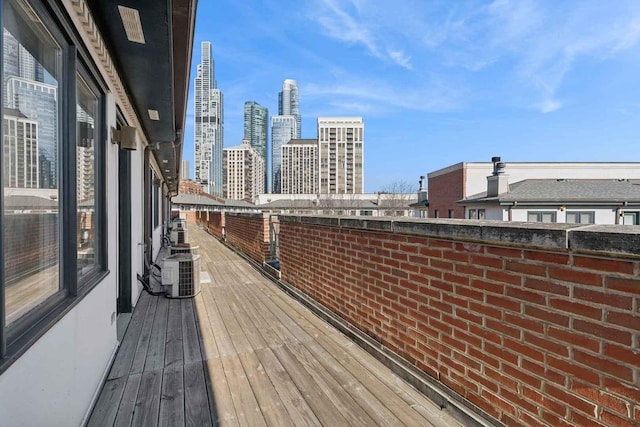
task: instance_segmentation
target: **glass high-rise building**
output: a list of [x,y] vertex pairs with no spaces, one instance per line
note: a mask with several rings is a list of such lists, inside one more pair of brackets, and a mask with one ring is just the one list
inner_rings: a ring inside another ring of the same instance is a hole
[[218,89],[214,71],[215,65],[212,54],[210,41],[201,42],[201,62],[197,68],[197,76],[194,83],[195,121],[194,137],[195,171],[195,181],[203,185],[203,188],[207,193],[222,197],[223,189],[223,156],[224,134],[224,104],[223,93]]
[[[267,164],[267,155],[268,127],[269,121],[267,108],[254,101],[247,101],[244,105],[244,138],[263,158],[265,165]],[[264,176],[264,182],[265,188],[259,190],[263,193],[266,191],[267,171],[265,167]]]
[[272,193],[281,193],[281,177],[282,155],[282,146],[288,143],[291,139],[295,139],[297,134],[297,118],[291,115],[284,116],[280,115],[271,117],[272,137]]
[[38,154],[44,161],[43,165],[50,165],[45,169],[41,169],[39,175],[39,188],[57,188],[57,153],[58,149],[57,126],[57,87],[55,86],[20,77],[10,77],[6,82],[7,108],[18,110],[28,118],[38,122]]
[[291,116],[295,117],[296,123],[296,133],[293,137],[298,139],[301,138],[301,115],[299,109],[299,93],[297,83],[295,80],[287,79],[283,83],[282,90],[279,94],[278,113],[281,116]]

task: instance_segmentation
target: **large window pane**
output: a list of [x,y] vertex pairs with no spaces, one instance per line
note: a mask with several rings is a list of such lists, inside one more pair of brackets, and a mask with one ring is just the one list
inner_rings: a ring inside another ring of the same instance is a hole
[[76,157],[77,199],[77,258],[78,278],[80,282],[83,276],[90,272],[97,266],[99,261],[96,256],[97,240],[101,237],[96,227],[96,201],[95,197],[96,183],[96,157],[95,148],[97,137],[96,117],[98,110],[98,98],[81,77],[77,76],[77,105],[76,109],[77,131]]
[[6,311],[6,321],[8,325],[45,301],[60,290],[59,269],[59,238],[60,232],[58,139],[59,120],[58,107],[59,81],[61,74],[61,49],[26,3],[21,1],[8,1],[4,3],[3,54],[3,169],[2,184],[4,192],[3,232],[5,257],[3,261]]

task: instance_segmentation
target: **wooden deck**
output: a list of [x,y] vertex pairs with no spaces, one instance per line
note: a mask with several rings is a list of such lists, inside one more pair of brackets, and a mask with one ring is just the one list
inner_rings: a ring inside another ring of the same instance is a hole
[[189,232],[191,243],[200,247],[202,276],[205,280],[201,293],[193,299],[170,299],[143,294],[132,316],[112,368],[89,421],[89,426],[200,426],[213,425],[246,426],[369,426],[378,425],[401,426],[455,426],[460,424],[363,350],[279,289],[241,258],[205,232],[191,225]]

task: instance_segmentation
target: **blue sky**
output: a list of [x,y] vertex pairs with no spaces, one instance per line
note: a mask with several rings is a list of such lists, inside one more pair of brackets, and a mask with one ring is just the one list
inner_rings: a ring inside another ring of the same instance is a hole
[[190,95],[183,158],[189,160],[193,172],[193,80],[200,57],[200,41],[211,41],[216,67],[216,80],[225,97],[225,148],[242,143],[244,101],[253,100],[267,107],[271,116],[277,114],[277,98],[284,79],[290,78],[298,81],[303,138],[315,138],[317,116],[362,116],[365,124],[365,191],[378,191],[400,180],[416,186],[419,176],[461,161],[490,161],[492,156],[501,156],[503,161],[640,161],[640,0],[531,1],[527,0],[464,1],[436,0],[215,0],[200,0],[198,5]]

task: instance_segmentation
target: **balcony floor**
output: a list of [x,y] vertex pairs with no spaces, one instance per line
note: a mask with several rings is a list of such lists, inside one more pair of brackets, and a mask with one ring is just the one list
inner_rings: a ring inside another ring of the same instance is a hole
[[90,426],[132,425],[137,426],[176,425],[293,426],[314,425],[337,426],[409,425],[414,426],[455,426],[461,424],[332,327],[317,317],[263,276],[243,259],[191,223],[188,232],[191,243],[200,247],[201,262],[203,280],[201,293],[193,299],[170,299],[143,294],[132,316],[113,365],[89,421]]

